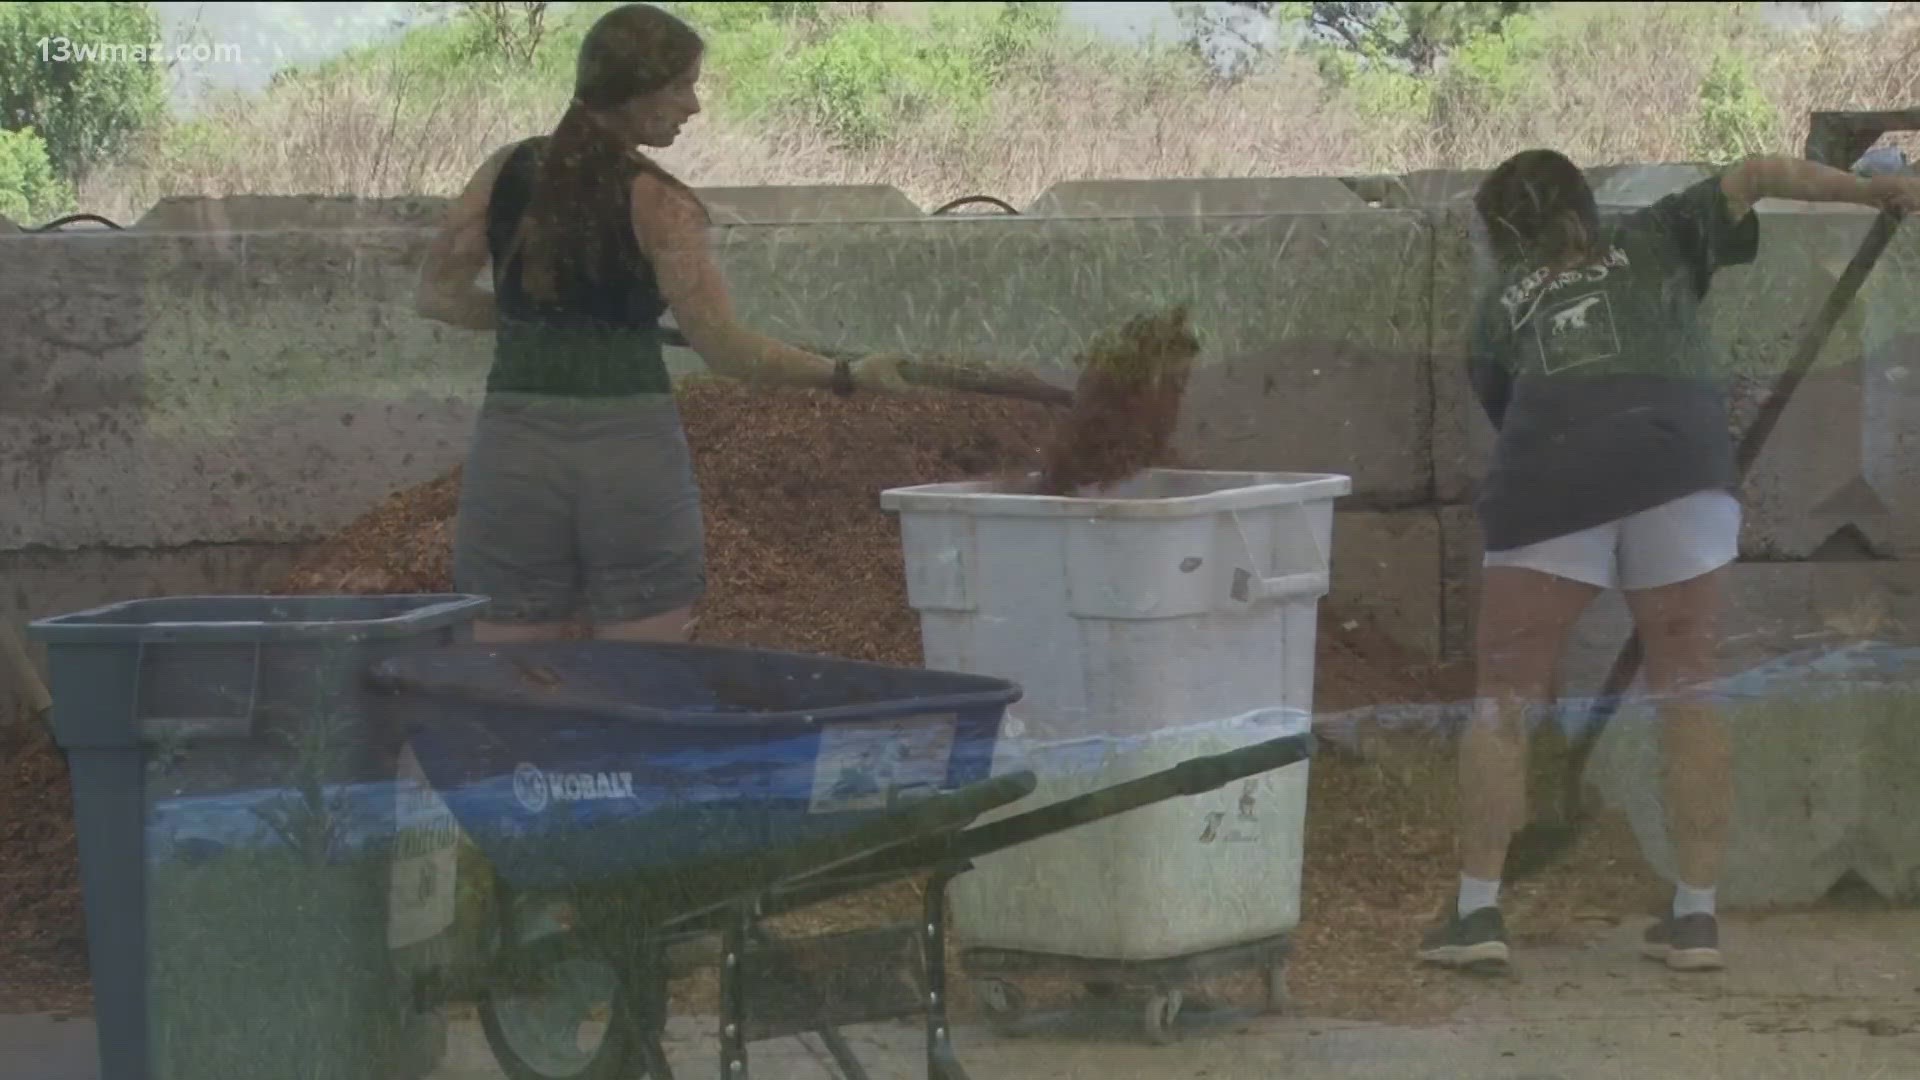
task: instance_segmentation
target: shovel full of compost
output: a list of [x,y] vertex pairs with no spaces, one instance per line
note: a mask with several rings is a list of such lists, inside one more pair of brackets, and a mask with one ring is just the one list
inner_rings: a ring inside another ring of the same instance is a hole
[[1079,370],[1072,407],[1047,450],[1040,479],[1041,494],[1064,495],[1125,480],[1145,470],[1169,464],[1170,447],[1193,362],[1201,348],[1189,326],[1186,307],[1178,306],[1161,313],[1135,316],[1115,332],[1097,337],[1077,359]]

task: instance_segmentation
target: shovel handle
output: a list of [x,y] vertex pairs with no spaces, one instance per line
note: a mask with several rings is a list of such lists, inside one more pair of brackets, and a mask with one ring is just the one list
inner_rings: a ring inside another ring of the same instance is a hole
[[951,362],[934,362],[907,360],[898,365],[901,375],[907,382],[919,386],[1025,400],[1054,405],[1071,405],[1074,399],[1072,391],[1052,384],[1027,371],[979,363]]
[[[899,366],[901,377],[910,384],[931,389],[948,390],[1030,401],[1052,405],[1071,405],[1074,399],[1073,391],[1055,385],[1024,369],[983,362],[942,359],[935,360],[904,359]],[[806,350],[832,361],[841,367],[868,354],[840,348],[805,346]],[[692,348],[682,332],[673,328],[661,328],[661,340],[666,346]]]
[[8,681],[17,687],[23,695],[29,710],[34,717],[44,717],[52,708],[51,695],[13,627],[6,624],[0,624],[0,661],[4,662]]

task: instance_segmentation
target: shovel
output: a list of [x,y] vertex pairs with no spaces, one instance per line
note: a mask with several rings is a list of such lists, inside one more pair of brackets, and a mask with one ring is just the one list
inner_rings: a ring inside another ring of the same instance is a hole
[[[1074,398],[1072,391],[1054,385],[1029,372],[1008,366],[943,357],[924,359],[906,358],[899,363],[898,370],[905,381],[916,386],[1024,400],[1053,405],[1072,405]],[[803,346],[809,351],[831,360],[850,362],[872,354],[835,348]],[[673,347],[692,348],[679,329],[662,328],[663,342]]]
[[45,723],[52,706],[51,696],[13,627],[0,623],[0,664],[4,664],[4,674],[0,674],[0,686],[11,684],[16,688],[20,701],[27,708],[29,720]]
[[[1589,825],[1590,817],[1584,796],[1584,775],[1592,753],[1636,676],[1643,659],[1642,644],[1636,631],[1624,645],[1597,696],[1588,720],[1569,746],[1558,780],[1559,820],[1531,820],[1511,840],[1503,876],[1514,881],[1560,862]],[[1793,395],[1825,347],[1830,336],[1896,234],[1902,217],[1894,212],[1881,212],[1803,336],[1795,353],[1739,445],[1735,464],[1741,481],[1746,478]],[[1814,160],[1853,162],[1886,131],[1920,126],[1920,112],[1876,114],[1815,114],[1808,156]],[[1841,131],[1822,131],[1823,124]]]

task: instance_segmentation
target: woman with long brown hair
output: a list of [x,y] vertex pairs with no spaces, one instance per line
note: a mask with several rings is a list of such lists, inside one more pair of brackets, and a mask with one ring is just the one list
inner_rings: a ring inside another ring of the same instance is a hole
[[[650,4],[615,7],[591,25],[578,56],[574,97],[552,133],[512,144],[494,153],[472,176],[428,254],[417,305],[423,316],[496,334],[495,357],[463,478],[455,536],[455,587],[493,599],[482,640],[547,640],[583,614],[602,638],[682,640],[706,581],[699,495],[663,355],[660,318],[669,312],[693,349],[719,374],[784,385],[889,390],[903,385],[890,357],[841,366],[741,326],[708,245],[708,217],[696,194],[639,149],[669,147],[700,108],[697,91],[704,45],[696,30]],[[473,283],[490,261],[494,288],[490,293]]]

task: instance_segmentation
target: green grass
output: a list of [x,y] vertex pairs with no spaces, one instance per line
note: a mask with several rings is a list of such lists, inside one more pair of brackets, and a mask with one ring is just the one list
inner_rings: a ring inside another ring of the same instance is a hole
[[385,974],[386,879],[379,859],[317,870],[290,859],[229,859],[202,867],[160,866],[150,874],[151,966],[149,994],[155,1080],[193,1080],[217,1076],[247,1077],[251,1080],[356,1080],[374,1074],[368,1063],[398,1036],[391,1021],[403,1008]]

